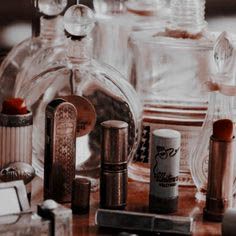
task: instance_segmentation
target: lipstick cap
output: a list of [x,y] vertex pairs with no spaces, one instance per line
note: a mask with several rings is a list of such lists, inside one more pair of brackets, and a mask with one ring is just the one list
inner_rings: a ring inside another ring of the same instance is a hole
[[114,165],[127,163],[128,153],[128,125],[126,122],[115,120],[110,120],[102,123],[101,122],[102,130],[102,153],[101,158],[102,160],[102,164]]
[[74,215],[75,214],[85,214],[89,212],[90,198],[91,181],[87,179],[83,178],[76,178],[73,180],[72,189],[72,198],[71,207]]

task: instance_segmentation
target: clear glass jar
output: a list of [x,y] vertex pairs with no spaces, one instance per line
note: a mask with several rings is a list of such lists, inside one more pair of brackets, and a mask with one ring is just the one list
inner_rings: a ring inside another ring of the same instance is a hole
[[[26,79],[24,70],[27,71],[31,75],[36,74],[41,71],[42,67],[45,69],[45,67],[50,65],[50,60],[53,60],[54,54],[50,53],[51,59],[49,56],[47,61],[45,61],[45,56],[41,58],[40,63],[31,66],[31,62],[36,55],[37,58],[39,53],[46,48],[64,44],[65,40],[65,35],[63,30],[63,26],[62,17],[60,15],[65,9],[67,5],[67,0],[62,0],[58,1],[52,0],[36,0],[31,2],[33,2],[36,10],[43,14],[40,19],[40,35],[36,37],[29,38],[17,45],[12,49],[2,63],[0,69],[0,102],[2,105],[2,100],[6,97],[11,97],[15,96],[23,83]],[[49,55],[47,50],[45,54]]]
[[197,138],[205,117],[207,109],[208,95],[204,87],[204,82],[206,82],[213,71],[212,60],[212,52],[214,39],[214,35],[207,31],[204,16],[204,1],[200,0],[171,0],[171,6],[172,14],[170,20],[170,24],[164,27],[158,29],[132,33],[130,41],[133,52],[134,62],[135,68],[133,78],[135,78],[133,83],[144,104],[143,123],[143,133],[142,142],[137,154],[130,166],[130,173],[133,179],[149,182],[149,165],[151,142],[150,134],[154,129],[161,128],[169,128],[179,130],[182,136],[180,170],[180,185],[190,186],[194,186],[190,171],[189,161],[192,149]]
[[[94,24],[94,16],[92,11],[87,7],[78,4],[68,9],[64,17],[65,28],[68,33],[68,37],[65,58],[60,66],[47,69],[42,73],[30,80],[25,85],[19,92],[18,96],[25,98],[34,115],[33,144],[33,162],[41,176],[43,171],[45,121],[45,108],[49,102],[58,97],[65,97],[69,96],[76,100],[78,96],[83,97],[89,100],[95,109],[97,117],[96,124],[92,132],[81,137],[77,137],[76,157],[77,171],[77,175],[88,176],[92,181],[92,187],[96,188],[98,184],[100,161],[101,142],[100,138],[100,123],[104,121],[113,119],[126,121],[129,125],[129,159],[131,159],[137,148],[139,140],[142,107],[136,92],[132,87],[121,75],[121,74],[111,67],[104,64],[99,63],[92,59],[92,49],[93,41],[88,35],[93,28]],[[74,103],[79,112],[80,107]]]
[[131,32],[146,29],[154,28],[166,24],[166,16],[168,12],[163,0],[113,0],[94,0],[94,6],[96,13],[97,22],[94,35],[95,35],[94,56],[100,61],[111,65],[119,71],[129,80],[130,75],[132,68],[132,55],[129,49],[129,37]]

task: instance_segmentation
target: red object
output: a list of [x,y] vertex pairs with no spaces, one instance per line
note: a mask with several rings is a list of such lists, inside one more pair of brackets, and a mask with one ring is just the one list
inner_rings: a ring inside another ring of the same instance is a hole
[[11,98],[4,101],[2,107],[2,112],[3,114],[12,115],[21,115],[26,114],[28,113],[27,108],[25,102],[25,100],[20,98]]
[[213,128],[213,137],[218,140],[225,141],[231,141],[233,138],[234,134],[234,125],[232,121],[228,119],[222,119],[215,122],[214,121]]

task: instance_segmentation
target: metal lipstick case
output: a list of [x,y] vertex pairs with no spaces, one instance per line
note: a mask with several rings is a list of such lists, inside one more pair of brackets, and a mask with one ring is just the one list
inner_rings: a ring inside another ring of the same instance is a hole
[[227,208],[233,207],[233,193],[234,171],[234,159],[235,143],[236,141],[234,137],[231,141],[222,141],[218,140],[211,136],[210,141],[210,147],[208,175],[208,183],[206,199],[206,205],[204,209],[203,215],[205,219],[210,221],[221,222],[224,214]]
[[114,120],[110,120],[102,123],[102,147],[101,164],[100,187],[100,204],[101,208],[110,209],[124,209],[126,206],[127,199],[128,177],[127,173],[128,141],[128,125],[126,122]]
[[44,199],[53,199],[61,203],[69,202],[71,201],[72,185],[73,180],[75,177],[76,153],[76,136],[77,114],[77,110],[73,104],[69,103],[62,99],[56,99],[49,103],[46,109],[46,121],[45,144],[44,176]]

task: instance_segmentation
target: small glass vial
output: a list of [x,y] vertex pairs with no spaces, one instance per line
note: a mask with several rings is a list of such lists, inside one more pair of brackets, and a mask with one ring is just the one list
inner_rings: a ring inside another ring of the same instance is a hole
[[129,81],[132,69],[132,55],[129,49],[129,37],[132,31],[138,31],[153,28],[166,24],[166,15],[168,15],[168,11],[163,0],[93,0],[96,13],[97,23],[95,30],[94,51],[94,56],[100,61],[111,65],[119,71],[120,71]]
[[[41,61],[39,61],[32,66],[30,64],[33,59],[39,51],[50,46],[55,46],[59,45],[64,44],[65,39],[65,35],[63,30],[63,26],[62,17],[60,15],[65,9],[67,5],[67,0],[62,0],[58,1],[52,0],[36,0],[31,2],[33,3],[38,15],[41,14],[40,21],[40,31],[39,36],[29,38],[14,47],[3,61],[0,68],[0,102],[2,102],[4,98],[12,97],[16,97],[18,92],[21,86],[24,82],[26,78],[26,74],[21,71],[25,69],[27,73],[34,74],[37,72],[40,73],[40,69],[44,66],[49,66],[50,62],[50,57],[46,62],[44,57],[41,56]],[[47,51],[43,54],[50,55],[54,55],[51,50],[50,52]]]
[[[96,116],[92,115],[96,119],[92,122],[89,116],[87,122],[95,125],[81,136],[80,125],[77,124],[76,157],[76,174],[80,176],[87,176],[91,181],[92,189],[97,189],[99,181],[101,149],[101,139],[100,135],[101,131],[100,123],[104,121],[112,119],[126,121],[129,125],[128,150],[128,158],[130,161],[136,150],[139,142],[141,117],[142,108],[137,94],[130,84],[123,78],[119,72],[109,66],[100,63],[92,59],[92,48],[93,42],[90,33],[94,26],[95,21],[93,11],[87,7],[79,4],[68,9],[65,14],[64,19],[64,23],[68,36],[66,47],[66,53],[60,66],[51,68],[36,76],[31,80],[21,89],[19,94],[26,98],[27,102],[32,108],[34,113],[35,123],[33,132],[34,136],[33,143],[34,157],[39,166],[38,170],[42,170],[43,164],[44,146],[43,148],[45,130],[44,129],[45,111],[46,105],[56,97],[70,100],[78,110],[78,123],[80,120],[80,109],[85,107],[92,106]],[[85,105],[81,106],[80,99],[89,101]]]
[[147,182],[149,181],[149,161],[151,153],[151,145],[152,141],[151,134],[155,129],[160,129],[164,128],[173,129],[181,132],[181,149],[180,172],[179,180],[180,185],[189,186],[194,186],[190,171],[189,161],[194,142],[198,136],[206,114],[207,109],[208,95],[205,90],[204,85],[212,71],[212,55],[213,41],[214,37],[207,31],[204,15],[205,1],[201,0],[171,0],[171,10],[170,23],[165,26],[155,29],[132,33],[130,39],[133,52],[134,62],[135,67],[133,84],[141,98],[144,104],[143,119],[143,134],[142,143],[130,167],[130,177],[136,180]]

